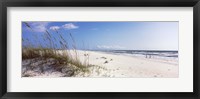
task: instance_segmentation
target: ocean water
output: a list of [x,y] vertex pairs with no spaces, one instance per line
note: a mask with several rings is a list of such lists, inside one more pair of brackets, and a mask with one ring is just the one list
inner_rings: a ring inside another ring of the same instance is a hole
[[104,51],[101,52],[103,52],[115,54],[120,55],[124,55],[137,57],[150,58],[154,58],[168,60],[178,60],[178,51],[162,51],[146,50],[108,50]]

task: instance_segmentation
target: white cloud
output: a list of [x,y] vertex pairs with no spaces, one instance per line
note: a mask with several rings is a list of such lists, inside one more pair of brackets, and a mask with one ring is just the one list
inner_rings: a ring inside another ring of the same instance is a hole
[[72,23],[69,23],[62,26],[62,27],[69,30],[72,29],[76,29],[80,27],[78,26],[77,26]]
[[39,32],[44,32],[48,29],[46,28],[49,23],[50,22],[27,22],[31,27],[34,31]]
[[115,49],[115,50],[119,49],[123,49],[126,48],[118,45],[97,45],[97,48],[102,49]]
[[52,26],[48,29],[55,30],[57,30],[61,28],[58,26]]

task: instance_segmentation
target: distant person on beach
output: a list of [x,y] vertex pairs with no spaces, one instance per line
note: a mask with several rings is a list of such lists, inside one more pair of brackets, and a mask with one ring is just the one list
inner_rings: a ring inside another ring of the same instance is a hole
[[151,58],[151,55],[150,54],[146,54],[145,58]]

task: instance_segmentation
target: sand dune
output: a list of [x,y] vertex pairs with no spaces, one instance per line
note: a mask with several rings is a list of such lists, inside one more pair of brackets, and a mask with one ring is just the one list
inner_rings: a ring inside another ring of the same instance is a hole
[[[178,77],[178,73],[179,68],[178,65],[178,61],[174,60],[165,60],[153,58],[149,58],[133,56],[119,55],[108,53],[96,51],[86,51],[76,50],[76,52],[75,52],[71,50],[69,51],[72,57],[77,56],[79,57],[77,57],[83,64],[84,62],[90,65],[88,67],[89,72],[74,72],[72,67],[71,68],[64,66],[55,66],[51,64],[55,64],[57,60],[56,60],[52,58],[46,60],[38,58],[33,59],[23,60],[22,69],[22,73],[23,77],[29,76],[32,77],[122,77],[131,78],[129,77],[135,78],[133,77],[144,78],[146,77],[151,78],[163,78],[161,77],[168,78],[173,78]],[[62,54],[65,52],[62,50],[58,50],[59,53]],[[65,67],[66,69],[71,72],[66,72]]]

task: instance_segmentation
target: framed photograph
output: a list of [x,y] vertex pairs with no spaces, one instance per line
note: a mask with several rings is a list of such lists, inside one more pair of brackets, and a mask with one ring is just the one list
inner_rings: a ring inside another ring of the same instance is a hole
[[200,5],[199,0],[170,0],[166,1],[162,0],[127,0],[123,1],[119,0],[98,0],[94,1],[90,0],[36,0],[34,1],[16,0],[1,1],[1,18],[1,29],[0,53],[1,57],[0,64],[0,74],[1,98],[65,98],[72,98],[76,99],[83,98],[107,98],[111,97],[120,98],[161,99],[159,98],[172,99],[198,99],[199,97],[199,50],[199,17]]

